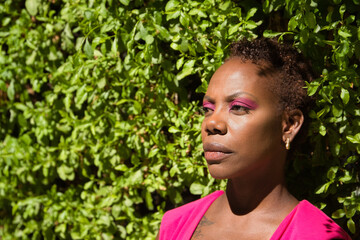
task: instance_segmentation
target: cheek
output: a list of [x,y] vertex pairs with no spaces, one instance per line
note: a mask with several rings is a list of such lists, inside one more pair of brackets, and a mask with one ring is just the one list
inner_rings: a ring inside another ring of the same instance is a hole
[[269,116],[265,121],[259,121],[257,124],[258,134],[257,134],[260,139],[265,143],[263,144],[270,145],[276,144],[280,141],[277,140],[281,140],[282,132],[281,120],[273,116]]
[[201,125],[201,132],[202,140],[203,140],[205,136],[204,132],[205,134],[205,125],[206,127],[205,119],[204,119]]
[[238,142],[242,142],[249,145],[253,147],[263,145],[261,144],[268,145],[274,143],[277,138],[281,137],[282,132],[281,131],[281,123],[278,119],[273,116],[257,116],[255,115],[250,118],[239,119],[233,120],[229,123],[229,128],[232,133],[232,135],[236,138]]

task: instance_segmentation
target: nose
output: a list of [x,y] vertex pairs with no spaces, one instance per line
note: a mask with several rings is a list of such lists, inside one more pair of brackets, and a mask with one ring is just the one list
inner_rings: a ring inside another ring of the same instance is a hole
[[214,134],[225,135],[227,132],[227,125],[225,117],[225,114],[220,111],[214,111],[212,114],[204,119],[205,123],[205,131],[210,135],[216,135]]

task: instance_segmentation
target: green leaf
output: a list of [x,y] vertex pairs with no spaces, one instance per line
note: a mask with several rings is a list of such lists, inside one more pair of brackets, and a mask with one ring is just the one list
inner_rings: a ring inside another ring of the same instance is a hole
[[120,215],[121,211],[121,207],[118,205],[113,205],[111,211],[112,209],[112,215],[115,217],[113,218],[118,218]]
[[348,104],[349,100],[350,100],[350,96],[349,91],[343,88],[341,90],[340,96],[342,100],[345,105]]
[[181,12],[180,18],[180,22],[185,28],[189,27],[189,18],[186,14],[185,16],[185,13]]
[[171,177],[176,176],[174,175],[180,172],[180,170],[179,170],[177,165],[175,165],[170,169],[170,173],[169,171]]
[[239,27],[240,27],[242,23],[238,23],[238,24],[231,26],[228,31],[229,35],[235,34],[234,33],[239,31]]
[[84,51],[85,55],[89,58],[93,58],[94,54],[94,52],[91,45],[90,44],[88,40],[89,39],[86,39],[84,47]]
[[309,96],[313,96],[317,91],[320,85],[320,83],[318,82],[312,82],[309,84],[307,84],[307,91]]
[[184,62],[184,59],[186,58],[182,57],[178,59],[176,63],[176,68],[179,70],[182,66]]
[[120,100],[115,104],[118,105],[125,104],[123,103],[134,101],[131,99],[122,99]]
[[305,22],[307,26],[311,29],[314,29],[316,25],[316,18],[315,14],[311,12],[307,12],[305,15]]
[[147,45],[151,45],[154,41],[154,37],[151,35],[147,35],[145,38],[146,43]]
[[341,218],[345,216],[345,212],[344,209],[339,209],[337,210],[333,213],[331,217],[335,219],[337,219]]
[[339,181],[344,183],[348,183],[352,181],[353,177],[350,173],[349,171],[345,170],[344,172],[344,176],[340,177],[339,180]]
[[319,133],[323,136],[327,135],[326,134],[326,127],[324,125],[320,125],[319,129]]
[[171,11],[176,10],[179,4],[179,1],[175,0],[172,0],[168,1],[165,7],[165,11],[167,12]]
[[75,175],[72,168],[67,166],[64,164],[61,165],[61,166],[57,168],[57,172],[58,172],[60,178],[65,181],[68,180],[73,180],[75,176]]
[[169,21],[169,20],[178,18],[180,16],[181,12],[180,10],[176,10],[178,11],[172,12],[167,13],[166,20]]
[[14,80],[12,80],[9,85],[7,89],[7,95],[10,101],[14,101],[15,97],[15,91]]
[[184,68],[193,68],[193,66],[194,66],[196,61],[192,59],[193,60],[189,60],[184,64]]
[[124,172],[128,170],[128,167],[126,165],[122,164],[118,165],[114,168],[114,169],[118,171],[123,171]]
[[172,42],[170,45],[171,48],[175,50],[179,50],[179,46],[180,47],[177,43]]
[[6,83],[2,80],[0,78],[0,90],[4,91],[8,90],[7,89]]
[[343,16],[346,11],[346,5],[344,4],[342,4],[339,9],[339,13],[340,13],[342,20],[343,18]]
[[178,81],[186,77],[187,76],[192,74],[193,72],[193,68],[183,68],[183,69],[178,75],[177,73],[176,80],[178,80]]
[[341,37],[346,38],[348,38],[352,36],[351,32],[344,28],[340,28],[338,31],[338,33]]
[[84,85],[78,89],[76,94],[75,103],[77,108],[80,109],[82,104],[86,101],[88,95],[86,91],[86,85]]
[[141,113],[142,109],[141,103],[137,101],[133,101],[133,110],[134,114],[138,115],[139,114]]
[[167,29],[162,26],[156,25],[155,25],[157,30],[158,30],[161,36],[167,41],[169,40],[171,35],[170,34]]
[[336,176],[337,170],[338,172],[338,167],[332,167],[328,170],[327,174],[327,178],[330,180],[334,180]]
[[141,170],[138,170],[130,176],[130,183],[133,184],[140,184],[142,182],[143,178],[143,174]]
[[329,182],[328,182],[324,184],[317,189],[315,193],[318,194],[326,193],[331,183]]
[[263,36],[266,38],[271,38],[276,37],[284,33],[280,32],[274,32],[271,30],[266,30],[263,32]]
[[298,20],[296,16],[295,16],[291,18],[288,23],[288,30],[290,31],[294,31],[298,25]]
[[116,38],[115,37],[112,43],[111,50],[111,54],[112,52],[113,56],[117,56],[118,50],[118,43],[117,45],[118,39]]
[[331,108],[332,108],[332,112],[335,118],[336,117],[340,117],[343,113],[343,109],[342,107],[337,105],[338,104],[333,104]]
[[347,226],[351,233],[355,234],[356,231],[356,227],[354,222],[351,217],[349,220],[348,218],[347,225]]
[[351,142],[356,144],[360,144],[360,133],[357,133],[357,134],[353,136],[351,135],[346,136],[347,139]]
[[148,157],[151,158],[155,156],[159,151],[159,149],[158,148],[155,148],[151,149],[151,151],[149,153]]
[[179,50],[182,52],[187,52],[189,48],[189,44],[188,40],[184,39],[183,39],[179,47]]
[[340,57],[344,57],[349,53],[350,47],[350,46],[348,41],[343,41],[340,45],[338,54]]
[[198,15],[200,11],[200,10],[196,8],[194,8],[189,11],[189,15],[193,15],[191,16]]
[[256,8],[251,8],[247,13],[245,20],[247,21],[248,20],[252,17],[254,16],[258,9]]
[[221,2],[219,6],[220,7],[218,8],[222,10],[225,11],[230,7],[232,2],[231,1],[227,1],[225,2]]
[[31,55],[27,58],[26,63],[26,65],[33,65],[35,62],[36,57],[37,53],[37,51],[33,50],[35,51],[32,51]]
[[106,85],[106,78],[102,78],[97,82],[97,87],[98,85],[99,89],[103,89]]
[[306,44],[309,38],[309,31],[306,29],[302,30],[300,32],[300,39],[301,43],[305,44],[305,42]]
[[120,0],[120,1],[123,5],[128,6],[130,2],[130,0]]
[[196,90],[197,93],[206,93],[206,91],[208,87],[208,82],[205,80],[203,80],[202,83]]
[[145,200],[147,207],[149,210],[153,210],[154,209],[153,200],[150,192],[149,191],[145,191]]
[[95,183],[92,181],[88,181],[90,182],[85,183],[84,188],[86,190],[90,189],[93,185]]
[[205,187],[205,186],[197,182],[195,182],[191,184],[190,187],[190,193],[194,195],[201,195]]
[[37,15],[39,6],[40,6],[40,0],[26,0],[25,3],[26,10],[28,11],[30,15],[35,16]]
[[94,16],[94,13],[92,11],[86,10],[84,13],[85,17],[87,20],[91,20]]
[[180,132],[180,130],[173,126],[171,126],[168,131],[171,133],[175,133]]

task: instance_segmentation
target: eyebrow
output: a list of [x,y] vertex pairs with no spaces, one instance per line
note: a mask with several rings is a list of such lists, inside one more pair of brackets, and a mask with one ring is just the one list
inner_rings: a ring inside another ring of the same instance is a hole
[[229,102],[243,95],[248,95],[253,98],[253,99],[257,101],[257,98],[253,95],[249,93],[245,92],[237,92],[235,93],[230,95],[226,97],[226,100]]
[[[229,102],[230,102],[237,98],[238,97],[242,96],[243,95],[248,95],[254,99],[256,101],[258,101],[256,97],[253,95],[249,93],[240,91],[238,92],[236,92],[226,97],[226,101]],[[202,100],[208,100],[206,101],[214,102],[214,100],[209,96],[204,96],[204,99]]]
[[212,98],[208,96],[204,96],[203,101],[206,100],[210,102],[214,102]]

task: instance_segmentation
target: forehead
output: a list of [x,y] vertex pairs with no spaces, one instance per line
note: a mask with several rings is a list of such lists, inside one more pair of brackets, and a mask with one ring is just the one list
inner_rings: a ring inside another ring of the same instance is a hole
[[245,62],[237,58],[232,58],[226,62],[215,72],[210,81],[207,93],[207,95],[215,95],[219,96],[224,95],[224,97],[231,95],[237,92],[245,92],[251,95],[258,96],[264,95],[269,95],[271,92],[269,87],[270,83],[274,81],[272,78],[265,76],[259,76],[259,73],[261,70],[259,66],[250,62]]

